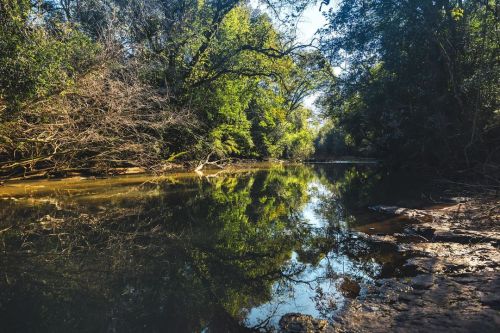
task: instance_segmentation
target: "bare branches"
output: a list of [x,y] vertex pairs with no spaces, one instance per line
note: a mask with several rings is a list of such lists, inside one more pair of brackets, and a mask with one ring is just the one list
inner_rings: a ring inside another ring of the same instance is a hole
[[169,148],[177,138],[169,136],[173,127],[195,128],[196,124],[195,118],[188,109],[172,109],[169,96],[140,82],[133,70],[113,71],[103,68],[80,79],[76,88],[32,105],[22,112],[18,119],[0,133],[0,154],[6,162],[0,164],[0,174],[6,174],[23,172],[25,174],[44,169],[48,174],[76,168],[103,171],[122,166],[138,166],[149,169],[164,163]]
[[197,173],[201,173],[201,170],[207,165],[211,165],[221,169],[225,168],[224,167],[224,162],[226,162],[230,160],[229,158],[225,158],[213,161],[209,161],[215,152],[211,151],[207,156],[204,161],[200,161],[198,165],[194,170]]

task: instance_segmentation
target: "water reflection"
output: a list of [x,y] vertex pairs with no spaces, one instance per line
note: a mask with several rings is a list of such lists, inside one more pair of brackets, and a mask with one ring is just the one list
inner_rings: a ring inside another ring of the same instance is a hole
[[356,191],[367,193],[363,186],[351,186],[356,182],[369,187],[373,184],[366,181],[370,171],[365,165],[362,169],[340,166],[317,170],[302,165],[207,178],[174,178],[157,181],[129,178],[98,185],[89,181],[87,185],[47,187],[42,191],[27,191],[6,196],[0,202],[0,321],[7,332],[66,332],[70,331],[115,332],[222,332],[264,330],[274,327],[280,316],[288,312],[302,312],[331,319],[342,305],[344,297],[337,287],[342,276],[349,275],[354,279],[367,281],[379,275],[394,273],[394,251],[369,243],[351,230],[356,221],[356,209],[351,206]]

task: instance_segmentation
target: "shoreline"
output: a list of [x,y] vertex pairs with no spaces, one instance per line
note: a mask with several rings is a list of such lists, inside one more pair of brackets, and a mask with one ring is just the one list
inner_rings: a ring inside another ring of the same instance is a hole
[[299,313],[285,314],[280,321],[280,333],[298,333],[315,332],[319,333],[388,332],[497,332],[500,321],[500,201],[497,196],[469,198],[445,207],[432,207],[421,209],[411,209],[399,207],[376,206],[371,209],[383,213],[390,217],[402,217],[413,221],[402,233],[370,234],[359,231],[357,236],[379,244],[397,247],[399,253],[409,255],[403,268],[406,274],[376,279],[373,284],[353,282],[358,290],[346,298],[346,303],[332,322]]
[[87,179],[106,178],[118,176],[137,175],[168,176],[172,174],[189,173],[195,174],[210,175],[219,171],[230,172],[241,169],[247,169],[266,168],[279,165],[304,165],[327,164],[358,164],[377,165],[380,161],[372,159],[349,157],[335,159],[318,161],[314,160],[294,160],[272,159],[267,160],[245,159],[235,159],[220,165],[216,164],[208,164],[200,170],[196,167],[201,162],[196,160],[179,163],[168,163],[158,168],[149,169],[142,167],[118,167],[105,170],[81,169],[67,170],[51,174],[43,170],[30,172],[29,174],[16,173],[11,176],[0,176],[0,186],[9,182],[45,180],[43,179],[62,180],[75,178]]
[[385,244],[393,244],[397,246],[400,253],[412,254],[404,266],[413,273],[402,277],[385,278],[376,280],[374,285],[361,285],[365,292],[360,297],[350,300],[333,325],[336,332],[378,332],[397,331],[426,332],[441,331],[468,332],[472,331],[495,332],[500,324],[500,202],[497,197],[480,197],[443,208],[433,208],[418,210],[400,208],[396,210],[382,209],[389,215],[405,216],[415,222],[402,233],[390,235],[365,235],[371,240]]
[[169,176],[173,174],[213,174],[219,171],[232,172],[241,169],[255,169],[281,165],[290,165],[299,164],[302,162],[297,162],[285,160],[278,160],[262,161],[249,159],[247,160],[240,160],[228,163],[221,167],[214,166],[210,165],[197,172],[193,166],[198,161],[187,161],[184,163],[170,163],[165,165],[160,169],[148,169],[141,167],[124,167],[108,169],[107,171],[94,171],[91,169],[65,172],[60,175],[49,175],[43,171],[33,174],[24,176],[21,174],[16,174],[12,176],[0,176],[0,186],[8,183],[15,182],[35,181],[44,180],[55,180],[80,179],[84,180],[91,179],[103,179],[122,176],[139,175],[149,175],[153,177],[158,176]]

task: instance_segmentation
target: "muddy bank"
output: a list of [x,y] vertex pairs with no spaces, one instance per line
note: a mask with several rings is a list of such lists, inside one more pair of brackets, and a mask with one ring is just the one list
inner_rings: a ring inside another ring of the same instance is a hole
[[390,234],[361,235],[375,242],[394,244],[402,254],[411,254],[405,264],[406,275],[390,278],[376,280],[374,284],[362,285],[360,296],[349,299],[333,324],[326,326],[302,325],[308,329],[300,330],[297,324],[291,325],[294,329],[287,329],[290,325],[281,325],[282,332],[480,332],[497,332],[500,325],[500,200],[491,198],[485,198],[456,200],[456,204],[425,209],[409,209],[398,207],[376,206],[371,209],[391,215],[401,215],[411,219],[412,223],[402,233]]
[[245,169],[266,168],[277,165],[292,165],[299,164],[301,161],[273,159],[264,159],[260,160],[252,159],[239,159],[236,158],[220,161],[209,162],[205,161],[190,160],[178,163],[170,162],[152,168],[134,167],[117,167],[101,169],[97,168],[90,168],[66,169],[62,171],[46,170],[35,170],[28,172],[23,172],[3,173],[0,167],[0,185],[11,181],[28,180],[53,179],[65,179],[78,177],[84,179],[107,178],[115,176],[132,175],[153,175],[157,176],[184,173],[195,172],[200,175],[229,172],[241,169]]

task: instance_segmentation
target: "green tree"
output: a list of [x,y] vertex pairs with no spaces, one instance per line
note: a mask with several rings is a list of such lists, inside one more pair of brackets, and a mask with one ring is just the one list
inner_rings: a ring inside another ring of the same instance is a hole
[[0,106],[3,100],[4,108],[10,109],[17,108],[25,102],[35,99],[41,99],[63,90],[73,84],[78,74],[86,71],[92,64],[98,48],[90,39],[68,24],[52,20],[50,27],[46,27],[37,20],[43,19],[42,9],[35,6],[29,0],[1,0],[0,5]]
[[410,165],[414,163],[441,168],[454,168],[479,163],[483,164],[498,158],[499,123],[498,114],[498,84],[500,71],[498,67],[498,20],[496,12],[496,1],[459,1],[449,0],[431,1],[415,0],[400,2],[374,1],[342,1],[337,11],[329,13],[329,26],[323,30],[322,48],[336,66],[347,65],[342,75],[334,81],[324,98],[324,104],[333,119],[336,131],[345,135],[345,141],[355,147],[359,153],[387,158],[396,164]]
[[[238,157],[303,159],[313,152],[313,136],[309,127],[310,112],[302,106],[303,98],[317,86],[319,52],[304,51],[303,46],[293,44],[293,35],[277,29],[270,15],[252,8],[246,0],[215,1],[181,0],[67,0],[12,1],[3,0],[0,4],[0,110],[18,110],[17,114],[3,112],[0,128],[0,173],[34,175],[42,168],[46,175],[62,174],[75,169],[95,172],[107,172],[109,168],[136,166],[158,170],[175,159],[195,159]],[[309,1],[295,2],[264,1],[275,15],[287,8],[287,21],[292,22]]]

